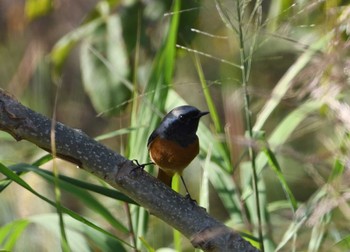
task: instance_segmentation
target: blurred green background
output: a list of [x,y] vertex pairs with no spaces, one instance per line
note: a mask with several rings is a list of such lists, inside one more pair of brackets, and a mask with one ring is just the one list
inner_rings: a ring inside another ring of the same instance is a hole
[[[349,164],[349,146],[350,112],[349,101],[350,59],[349,55],[350,7],[348,1],[332,0],[319,1],[285,0],[258,1],[210,0],[165,1],[107,0],[1,0],[0,5],[0,86],[30,108],[49,117],[55,112],[57,120],[71,127],[80,129],[117,152],[141,162],[148,159],[146,143],[148,136],[165,113],[177,105],[187,103],[211,112],[211,118],[205,118],[198,132],[202,147],[200,156],[185,171],[185,179],[193,178],[190,188],[201,205],[206,207],[213,216],[240,232],[258,247],[259,232],[263,235],[265,251],[350,251]],[[62,229],[66,231],[70,251],[162,251],[193,251],[189,241],[141,208],[129,204],[110,195],[115,192],[102,181],[64,161],[58,160],[53,164],[49,157],[40,162],[36,162],[48,153],[25,141],[17,142],[4,132],[0,132],[0,163],[3,170],[16,171],[39,194],[55,202],[55,176],[43,170],[53,171],[54,164],[61,175],[76,179],[59,185],[61,204],[100,227],[105,233],[91,224],[86,225],[70,215],[64,214],[65,226],[59,226],[57,210],[29,190],[18,184],[19,176],[11,183],[1,174],[0,215],[0,249],[14,251],[64,251]],[[256,172],[260,199],[260,221],[257,212],[252,167]],[[99,189],[89,190],[89,185],[97,185]]]

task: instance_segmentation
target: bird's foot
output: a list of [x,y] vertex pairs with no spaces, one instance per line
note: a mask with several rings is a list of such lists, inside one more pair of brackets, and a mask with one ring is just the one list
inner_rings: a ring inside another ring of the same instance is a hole
[[200,209],[205,212],[208,211],[203,207],[199,206],[197,201],[191,197],[189,193],[188,192],[185,196],[185,199],[189,201],[191,203],[192,207],[192,209],[196,207]]
[[185,199],[189,201],[194,205],[198,205],[197,201],[191,197],[192,196],[188,193],[186,193],[185,198]]
[[133,172],[138,169],[144,170],[145,166],[149,165],[153,165],[154,163],[152,162],[140,164],[137,159],[133,159],[132,161],[136,166],[137,167],[133,168],[131,172]]

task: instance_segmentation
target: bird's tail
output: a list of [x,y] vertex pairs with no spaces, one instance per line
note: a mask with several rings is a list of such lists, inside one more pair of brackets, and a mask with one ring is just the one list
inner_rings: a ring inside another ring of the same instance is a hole
[[171,188],[172,186],[172,177],[174,176],[167,173],[161,169],[158,169],[158,174],[157,179],[158,179],[164,183]]

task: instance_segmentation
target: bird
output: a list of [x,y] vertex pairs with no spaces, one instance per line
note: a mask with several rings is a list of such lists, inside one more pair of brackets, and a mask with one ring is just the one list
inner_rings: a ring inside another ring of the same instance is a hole
[[200,118],[210,112],[205,111],[203,112],[193,106],[185,105],[183,106],[175,107],[163,118],[159,125],[151,134],[148,139],[147,145],[150,157],[153,163],[158,166],[158,179],[171,188],[173,176],[178,173],[184,185],[187,195],[190,195],[182,175],[183,171],[199,153],[199,140],[196,134],[198,127]]

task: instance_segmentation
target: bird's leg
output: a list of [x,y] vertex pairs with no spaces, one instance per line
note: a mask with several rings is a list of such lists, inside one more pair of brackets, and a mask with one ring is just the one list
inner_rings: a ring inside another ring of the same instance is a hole
[[191,202],[196,203],[197,203],[196,200],[192,199],[192,198],[189,192],[184,180],[182,175],[180,175],[180,177],[185,188],[186,192],[185,198],[188,198]]

